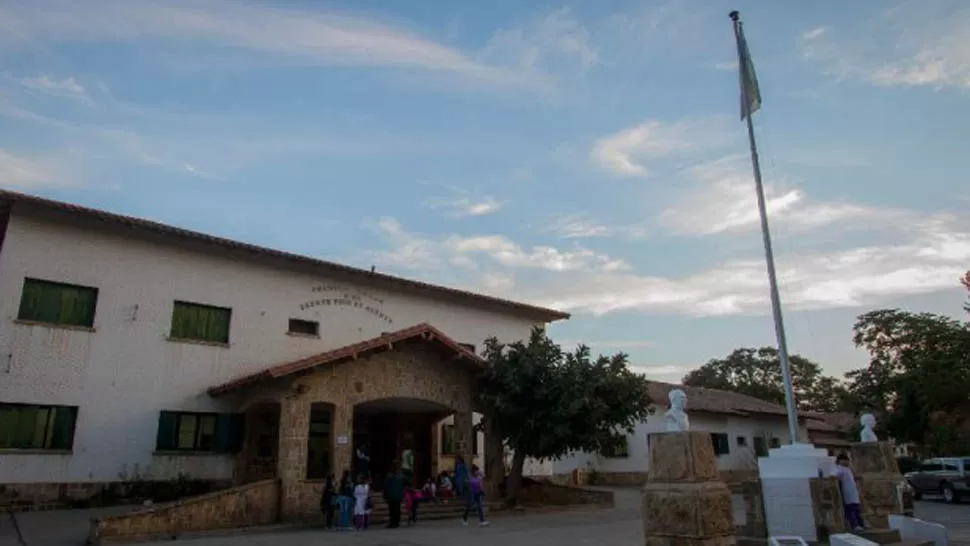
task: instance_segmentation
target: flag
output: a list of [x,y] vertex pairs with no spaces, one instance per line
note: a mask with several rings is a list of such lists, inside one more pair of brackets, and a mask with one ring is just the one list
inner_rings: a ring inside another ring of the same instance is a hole
[[741,93],[741,119],[743,120],[748,116],[759,110],[761,105],[761,96],[756,74],[754,67],[743,32],[739,26],[738,31],[739,65],[739,73]]

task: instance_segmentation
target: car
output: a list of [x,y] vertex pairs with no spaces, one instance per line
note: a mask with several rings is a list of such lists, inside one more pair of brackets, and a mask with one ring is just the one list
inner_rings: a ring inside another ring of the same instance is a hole
[[940,495],[946,503],[956,503],[963,497],[970,498],[970,457],[943,457],[929,459],[922,462],[917,470],[904,475],[907,482],[914,490],[914,497],[917,501],[924,495]]

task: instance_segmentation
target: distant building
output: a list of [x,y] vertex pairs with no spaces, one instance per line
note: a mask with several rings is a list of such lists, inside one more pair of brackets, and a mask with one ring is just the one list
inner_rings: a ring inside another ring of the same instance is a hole
[[[634,432],[626,436],[625,443],[612,453],[596,453],[576,452],[558,461],[551,462],[547,472],[562,480],[568,479],[574,472],[595,473],[600,484],[635,485],[644,483],[649,471],[649,434],[665,431],[664,415],[668,404],[668,393],[675,388],[683,389],[687,395],[687,412],[690,419],[691,430],[709,432],[721,472],[752,472],[757,470],[757,457],[767,455],[768,450],[790,442],[786,409],[782,406],[738,393],[715,389],[651,382],[649,391],[654,410],[646,420],[638,424]],[[808,420],[800,418],[800,436],[803,441],[809,437]]]
[[0,190],[0,485],[24,502],[55,503],[59,495],[99,491],[103,485],[128,479],[165,480],[181,475],[222,483],[280,477],[284,488],[284,518],[317,508],[314,485],[331,473],[357,468],[354,451],[363,446],[371,457],[370,472],[378,478],[406,448],[413,451],[415,480],[450,467],[452,454],[463,453],[471,462],[483,444],[481,434],[473,435],[472,376],[485,364],[476,354],[489,336],[511,343],[528,337],[532,328],[569,317],[565,313],[254,246],[139,219]]

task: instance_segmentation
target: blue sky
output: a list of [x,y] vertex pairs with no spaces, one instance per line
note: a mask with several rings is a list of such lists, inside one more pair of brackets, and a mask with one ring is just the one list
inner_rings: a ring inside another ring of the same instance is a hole
[[774,344],[747,144],[740,119],[735,49],[728,11],[740,8],[765,101],[756,118],[791,347],[836,374],[865,364],[867,358],[850,345],[853,317],[874,307],[895,306],[961,316],[960,274],[970,267],[970,153],[970,7],[959,1],[694,2],[679,0],[556,3],[514,2],[280,1],[276,2],[0,0],[0,185],[278,248],[564,309],[575,317],[550,331],[567,345],[581,340],[604,352],[625,351],[654,378],[668,380],[735,347]]

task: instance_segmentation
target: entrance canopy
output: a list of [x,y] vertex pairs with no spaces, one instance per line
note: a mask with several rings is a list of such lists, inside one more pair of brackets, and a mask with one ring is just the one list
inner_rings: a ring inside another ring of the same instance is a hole
[[277,365],[257,373],[248,375],[209,389],[208,393],[214,397],[275,379],[313,371],[319,367],[362,358],[380,352],[391,350],[398,344],[413,342],[419,342],[433,346],[446,355],[475,367],[485,368],[486,363],[483,359],[459,344],[429,324],[423,323],[344,347],[306,357],[298,360]]

